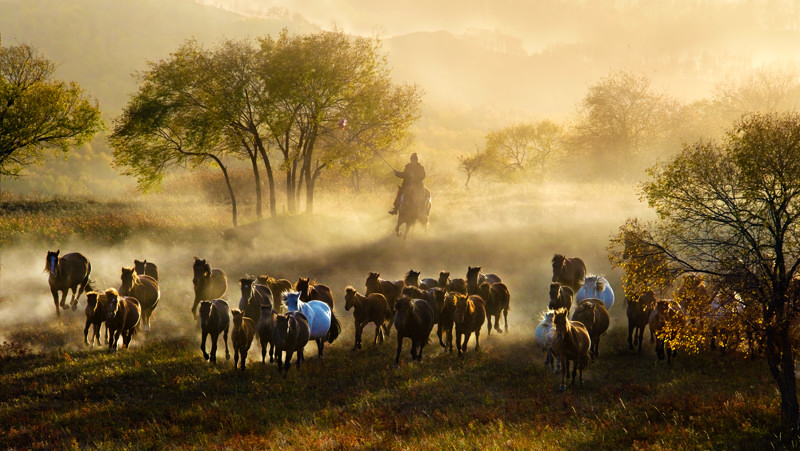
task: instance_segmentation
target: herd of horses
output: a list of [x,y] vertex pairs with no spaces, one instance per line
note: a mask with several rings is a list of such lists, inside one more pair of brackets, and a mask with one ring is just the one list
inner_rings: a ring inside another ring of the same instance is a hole
[[[221,334],[227,360],[231,357],[227,339],[230,334],[235,368],[245,369],[248,352],[257,336],[261,349],[262,362],[277,362],[278,370],[285,376],[294,357],[297,368],[305,360],[303,349],[309,341],[315,341],[320,359],[326,343],[332,344],[341,333],[341,324],[335,313],[333,293],[329,287],[301,277],[296,283],[268,276],[244,277],[239,280],[241,296],[235,309],[222,298],[228,290],[227,276],[222,269],[212,267],[206,260],[195,257],[193,268],[194,301],[191,310],[198,322],[201,333],[201,351],[206,360],[215,364],[219,338]],[[421,360],[434,329],[440,346],[446,351],[464,355],[474,334],[475,350],[480,350],[481,329],[486,324],[487,334],[508,332],[509,289],[497,274],[483,274],[480,267],[468,267],[465,277],[450,279],[450,272],[441,271],[438,278],[420,278],[420,272],[411,269],[402,280],[384,280],[377,271],[367,274],[363,295],[351,285],[344,288],[345,311],[353,311],[355,338],[352,351],[361,349],[364,328],[371,324],[375,327],[373,346],[382,344],[395,328],[397,343],[394,365],[399,366],[404,340],[411,340],[411,360]],[[545,364],[562,373],[560,389],[564,389],[572,365],[571,384],[577,376],[582,384],[582,372],[591,360],[598,358],[600,338],[610,327],[609,310],[614,302],[614,291],[603,276],[587,274],[585,263],[579,258],[556,254],[552,260],[553,277],[549,289],[549,303],[535,332],[536,340],[546,352]],[[157,266],[151,262],[135,260],[134,267],[122,267],[119,287],[96,292],[90,283],[91,265],[86,257],[76,252],[59,256],[59,251],[49,251],[45,262],[57,315],[63,309],[76,309],[79,296],[86,291],[87,302],[84,340],[86,344],[101,344],[101,325],[106,325],[106,340],[109,350],[117,350],[119,337],[126,348],[138,329],[149,330],[151,317],[160,299]],[[645,327],[649,327],[658,357],[670,359],[674,354],[667,336],[659,332],[678,310],[673,302],[660,301],[650,292],[627,302],[630,349],[641,349]],[[69,305],[65,301],[70,290],[72,295]],[[210,337],[211,349],[206,352],[206,343]]]

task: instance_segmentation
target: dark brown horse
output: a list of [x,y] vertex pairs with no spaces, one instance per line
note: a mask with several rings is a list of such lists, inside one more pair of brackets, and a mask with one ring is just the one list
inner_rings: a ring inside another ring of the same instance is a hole
[[553,322],[555,326],[555,337],[551,343],[553,351],[560,361],[561,367],[561,380],[560,391],[566,390],[565,380],[569,371],[570,362],[573,362],[572,380],[570,384],[574,384],[576,372],[580,372],[579,381],[582,385],[582,372],[588,363],[591,341],[589,334],[586,328],[582,323],[575,321],[570,321],[567,316],[568,312],[564,309],[559,309],[555,314],[553,318]]
[[494,274],[481,274],[481,267],[469,267],[466,276],[467,291],[470,295],[478,293],[478,289],[481,283],[487,282],[490,284],[501,282],[501,278]]
[[577,293],[584,281],[586,274],[586,267],[582,259],[575,257],[568,258],[560,254],[555,254],[551,261],[553,272],[552,282],[558,282],[563,285],[569,286],[573,291],[573,293]]
[[590,351],[590,355],[592,359],[598,357],[600,336],[607,331],[610,323],[610,319],[609,314],[602,300],[593,298],[583,300],[577,305],[572,317],[573,322],[581,322],[585,327],[589,333],[591,342]]
[[644,333],[644,329],[648,326],[650,315],[656,302],[655,293],[651,290],[649,290],[635,299],[629,299],[627,303],[626,313],[628,321],[628,338],[629,348],[633,350],[638,346],[637,352],[641,351]]
[[60,318],[59,301],[58,291],[62,292],[60,303],[60,307],[66,310],[68,308],[66,304],[66,298],[69,290],[72,290],[72,295],[70,303],[72,310],[76,310],[79,297],[85,291],[91,291],[91,289],[89,277],[91,273],[91,264],[85,256],[79,253],[70,253],[59,257],[60,251],[48,251],[44,272],[48,272],[49,276],[48,280],[51,293],[53,297],[57,314]]
[[274,343],[279,372],[283,372],[285,377],[288,373],[293,353],[297,353],[296,365],[298,369],[300,365],[304,360],[304,347],[308,343],[310,334],[307,319],[300,311],[293,311],[276,317],[276,322],[273,331],[272,342]]
[[484,282],[479,285],[478,294],[485,302],[487,325],[488,330],[487,335],[491,335],[492,325],[492,317],[495,317],[494,328],[497,333],[502,333],[499,323],[502,314],[504,320],[505,332],[508,332],[508,322],[507,317],[510,304],[510,293],[506,285],[502,282],[494,283]]
[[658,360],[664,360],[665,356],[668,364],[671,364],[671,358],[676,356],[677,352],[671,344],[672,335],[666,328],[668,322],[676,321],[682,314],[682,309],[678,303],[670,300],[658,300],[655,305],[651,313],[648,324],[655,338],[655,349]]
[[[227,360],[231,357],[228,348],[228,334],[230,326],[230,309],[226,301],[219,299],[211,301],[207,300],[201,301],[199,305],[201,329],[201,348],[204,358],[214,365],[216,362],[216,356],[218,336],[222,333],[225,346],[225,355]],[[210,353],[206,353],[206,339],[210,334],[212,343]]]
[[454,320],[456,304],[456,296],[460,293],[453,291],[449,291],[445,293],[444,301],[437,328],[437,335],[440,344],[446,352],[452,352],[454,348],[453,343],[453,336]]
[[134,260],[134,268],[138,274],[143,275],[147,275],[151,277],[157,281],[159,281],[159,275],[157,266],[155,263],[149,262],[146,260]]
[[[431,207],[431,197],[430,192],[427,188],[421,187],[409,186],[406,190],[398,211],[398,216],[395,230],[396,236],[402,236],[405,241],[410,231],[412,231],[416,223],[421,224],[427,231],[427,225]],[[405,229],[403,233],[400,232],[400,227],[405,223]]]
[[547,308],[551,310],[556,310],[560,308],[564,308],[568,311],[570,310],[572,305],[574,294],[573,290],[568,286],[563,286],[557,282],[552,282],[550,285],[550,289],[549,294],[550,300]]
[[312,300],[318,300],[327,304],[333,312],[334,304],[334,298],[331,290],[327,285],[321,284],[311,283],[308,278],[299,278],[294,290],[300,293],[300,300],[303,302],[308,302]]
[[463,355],[466,351],[470,336],[474,331],[476,340],[475,351],[479,350],[480,346],[479,342],[480,330],[486,319],[486,313],[484,303],[480,296],[474,295],[467,297],[458,294],[456,301],[456,305],[454,317],[454,321],[456,340],[456,345],[459,356]]
[[121,284],[119,291],[120,295],[125,296],[131,296],[135,298],[139,301],[141,308],[142,322],[145,331],[149,331],[151,317],[160,300],[160,292],[158,282],[150,276],[137,274],[134,268],[125,268],[123,267],[121,271]]
[[[95,341],[100,345],[100,330],[102,325],[106,320],[106,315],[108,304],[108,300],[105,293],[99,293],[94,291],[86,292],[87,302],[87,306],[85,309],[86,320],[84,332],[85,342],[86,345],[94,345]],[[88,333],[90,326],[93,326],[92,340],[90,344],[88,340]],[[108,341],[108,327],[106,327],[106,344]]]
[[281,312],[282,297],[283,293],[295,290],[292,284],[288,279],[276,279],[268,275],[259,275],[256,282],[261,285],[268,285],[273,296],[273,308],[277,313]]
[[391,307],[400,296],[404,285],[402,281],[398,281],[394,282],[386,280],[380,278],[380,273],[374,272],[370,272],[365,282],[366,290],[366,295],[374,293],[382,293]]
[[244,316],[244,313],[238,309],[231,310],[233,324],[233,328],[231,334],[232,347],[234,348],[234,369],[238,367],[239,358],[241,358],[241,370],[244,371],[247,364],[245,364],[248,352],[255,335],[255,325],[251,318]]
[[375,334],[374,345],[384,341],[384,336],[389,333],[391,325],[389,322],[392,316],[392,312],[385,297],[379,293],[373,293],[367,296],[360,295],[353,287],[349,286],[345,288],[345,310],[349,311],[352,307],[355,324],[355,342],[352,350],[361,349],[362,337],[363,328],[370,323],[374,323],[376,327]]
[[419,277],[421,272],[411,269],[405,276],[403,280],[405,286],[412,286],[419,287],[420,285]]
[[262,363],[265,363],[267,352],[267,348],[269,347],[270,362],[274,362],[274,343],[272,343],[272,331],[275,325],[277,313],[270,305],[261,305],[261,312],[256,327],[257,334],[258,334],[261,347]]
[[412,360],[421,360],[423,348],[426,345],[434,324],[433,317],[433,312],[429,304],[422,300],[412,300],[408,298],[402,297],[395,302],[395,309],[394,326],[397,331],[397,348],[394,366],[399,366],[400,357],[403,339],[407,337],[412,340],[411,351]]
[[106,327],[108,328],[109,340],[109,351],[116,351],[119,338],[122,336],[123,340],[123,347],[127,349],[141,316],[141,309],[139,303],[135,298],[127,296],[120,296],[118,292],[112,288],[108,290],[104,293],[108,301],[106,316]]
[[213,300],[221,297],[227,291],[227,279],[225,273],[222,269],[212,268],[206,260],[194,256],[193,273],[193,284],[195,296],[192,309],[192,313],[196,318],[196,312],[199,302],[205,300]]
[[246,317],[251,318],[254,322],[258,321],[263,305],[273,306],[273,295],[270,289],[267,285],[257,284],[253,278],[240,278],[241,295],[238,307]]

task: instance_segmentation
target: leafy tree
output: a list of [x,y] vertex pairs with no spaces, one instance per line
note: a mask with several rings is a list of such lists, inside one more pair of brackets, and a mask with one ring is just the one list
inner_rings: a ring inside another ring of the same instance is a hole
[[[621,227],[616,244],[612,243],[612,259],[623,260],[625,235],[635,235],[638,247],[667,262],[674,274],[702,275],[714,287],[722,287],[735,301],[726,308],[728,318],[742,326],[755,341],[764,346],[769,370],[779,389],[782,426],[787,433],[797,434],[799,417],[794,362],[793,335],[797,323],[800,298],[797,291],[800,264],[800,117],[797,113],[769,113],[743,116],[727,134],[725,140],[704,142],[688,145],[671,160],[653,167],[649,172],[651,179],[643,185],[642,194],[657,214],[657,221],[637,228],[632,221]],[[692,337],[704,333],[703,319],[718,316],[720,304],[715,296],[692,297],[689,322],[673,325],[678,331],[686,327],[695,328],[692,334],[677,334],[678,345],[693,349]],[[630,248],[636,258],[645,256]]]
[[99,131],[104,128],[98,104],[89,100],[75,82],[67,83],[52,79],[55,68],[54,64],[43,57],[29,45],[20,45],[7,48],[0,47],[0,175],[18,177],[24,168],[33,164],[43,164],[46,150],[67,153],[71,147],[79,146],[87,142]]
[[461,171],[465,172],[466,175],[465,188],[469,188],[469,183],[472,177],[482,168],[486,154],[479,150],[472,155],[462,155],[458,157],[458,166]]
[[767,66],[752,71],[738,78],[723,81],[715,85],[711,101],[711,106],[715,119],[726,124],[745,113],[760,112],[781,112],[797,110],[800,106],[800,74],[795,66]]

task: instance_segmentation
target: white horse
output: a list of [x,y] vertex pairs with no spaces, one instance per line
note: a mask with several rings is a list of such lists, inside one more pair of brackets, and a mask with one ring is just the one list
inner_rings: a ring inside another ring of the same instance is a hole
[[299,299],[300,293],[295,291],[290,291],[283,294],[284,302],[288,312],[299,311],[305,315],[308,320],[310,338],[316,341],[318,348],[318,356],[322,358],[324,343],[327,340],[330,344],[337,338],[341,330],[340,321],[336,318],[331,309],[325,302],[314,300],[304,302]]
[[584,284],[579,290],[575,298],[575,305],[579,305],[582,300],[590,298],[596,298],[601,300],[606,308],[609,312],[614,302],[614,294],[613,290],[606,279],[602,276],[598,275],[585,276]]

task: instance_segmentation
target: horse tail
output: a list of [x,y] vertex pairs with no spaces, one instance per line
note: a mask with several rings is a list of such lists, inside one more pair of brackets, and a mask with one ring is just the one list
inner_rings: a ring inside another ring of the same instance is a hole
[[81,285],[83,285],[86,292],[95,290],[94,285],[94,281],[90,280],[90,276],[92,268],[91,263],[87,261],[87,272],[83,280],[81,281]]
[[334,313],[331,309],[331,324],[328,331],[327,337],[326,339],[328,343],[332,343],[337,339],[340,334],[341,330],[341,324],[338,318],[337,318]]

